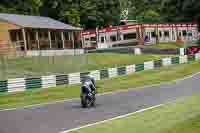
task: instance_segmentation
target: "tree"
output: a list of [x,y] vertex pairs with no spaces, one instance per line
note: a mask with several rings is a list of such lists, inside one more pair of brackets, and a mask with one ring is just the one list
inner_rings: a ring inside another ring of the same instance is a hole
[[80,0],[80,25],[85,28],[96,28],[97,24],[96,11],[96,0]]
[[54,1],[56,0],[43,0],[43,5],[40,9],[40,12],[42,16],[47,16],[64,22],[67,23],[77,26],[79,25],[80,21],[80,15],[79,4],[79,0],[60,0]]
[[80,5],[80,17],[81,21],[80,22],[83,27],[88,28],[95,28],[98,26],[116,25],[119,24],[120,20],[120,5],[119,0],[85,0],[81,0]]
[[[198,0],[189,0],[164,0],[162,4],[162,13],[166,21],[181,22],[191,22],[193,21],[198,23],[198,30],[200,33],[200,16],[199,12],[200,6],[200,1]],[[200,40],[199,39],[198,44],[200,44]]]
[[63,3],[60,3],[61,5],[60,4],[61,8],[61,13],[60,11],[58,18],[59,16],[59,20],[69,23],[76,26],[79,26],[80,22],[80,18],[79,1],[77,0],[68,0],[67,2],[67,0]]
[[160,10],[161,0],[123,0],[120,5],[121,5],[121,11],[128,10],[128,19],[140,21],[138,22],[148,23],[152,23],[159,22],[161,21]]
[[0,12],[7,13],[23,14],[28,15],[40,15],[40,8],[43,4],[43,0],[25,0],[27,1],[21,0],[12,0],[12,2],[11,2],[8,0],[2,0],[0,6]]
[[97,11],[96,16],[98,21],[97,22],[98,25],[100,26],[115,25],[119,24],[120,20],[120,5],[119,0],[96,0],[96,13]]
[[31,10],[31,14],[34,15],[40,15],[40,9],[43,5],[43,0],[32,0],[31,3],[32,7]]
[[183,21],[185,22],[198,21],[200,17],[200,14],[198,13],[200,6],[200,1],[198,0],[167,0],[163,0],[161,8],[162,14],[163,15],[165,20],[167,21],[178,22]]
[[143,20],[143,22],[152,23],[156,23],[161,22],[161,17],[159,13],[154,10],[150,9],[149,9],[145,11],[144,10],[143,17],[144,15]]

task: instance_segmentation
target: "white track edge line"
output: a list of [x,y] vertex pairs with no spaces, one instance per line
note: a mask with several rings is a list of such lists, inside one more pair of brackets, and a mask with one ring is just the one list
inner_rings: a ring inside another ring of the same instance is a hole
[[[71,99],[67,99],[50,102],[38,104],[23,106],[25,107],[12,108],[4,109],[0,109],[0,112],[9,111],[24,109],[35,107],[39,107],[42,106],[55,104],[65,102],[70,102],[75,100],[79,100],[79,98],[73,98]],[[186,76],[182,78],[170,81],[166,81],[156,84],[148,85],[141,87],[137,87],[134,89],[138,90],[136,89],[140,89],[156,86],[160,86],[158,85],[164,84],[176,82],[179,82],[193,77],[199,74],[200,74],[200,72],[197,72],[197,73],[190,75]],[[127,92],[133,90],[133,88],[129,88],[131,89],[126,89],[114,91],[102,93],[97,95],[98,96],[106,95],[111,94],[116,94],[122,92]]]
[[90,127],[94,126],[108,122],[119,119],[125,118],[132,115],[143,112],[149,110],[160,107],[166,104],[158,104],[160,105],[156,105],[148,108],[143,109],[130,113],[123,115],[118,116],[110,119],[108,119],[101,121],[89,124],[75,128],[60,132],[58,133],[68,133],[74,131],[80,130],[81,129]]

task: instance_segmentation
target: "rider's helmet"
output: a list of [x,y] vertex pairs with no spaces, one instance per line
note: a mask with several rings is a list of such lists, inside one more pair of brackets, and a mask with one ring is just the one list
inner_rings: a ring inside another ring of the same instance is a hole
[[83,79],[82,83],[83,83],[89,80],[90,82],[91,80],[94,86],[95,84],[95,80],[92,76],[88,75],[86,76],[84,76]]

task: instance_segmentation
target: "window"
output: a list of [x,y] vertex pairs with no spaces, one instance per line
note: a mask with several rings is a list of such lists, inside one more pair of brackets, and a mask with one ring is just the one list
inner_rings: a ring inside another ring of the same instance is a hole
[[101,43],[104,43],[104,37],[101,37]]
[[39,32],[39,38],[42,38],[42,34],[43,33]]
[[192,37],[193,36],[192,31],[189,31],[188,34],[188,36]]
[[165,37],[169,37],[169,31],[164,31],[164,35]]
[[62,33],[64,34],[65,40],[69,40],[69,33],[67,32]]
[[90,40],[92,41],[96,41],[96,37],[91,37]]
[[11,31],[10,34],[11,41],[17,41],[16,34],[16,32],[15,31]]
[[162,37],[162,33],[163,32],[159,31],[159,36]]
[[89,41],[90,39],[89,38],[85,38],[85,41]]
[[53,30],[51,33],[51,40],[55,41],[55,32]]
[[136,39],[136,33],[127,33],[129,34],[124,34],[124,40],[135,39]]
[[[61,35],[61,33],[60,32],[56,32],[57,41],[58,40],[62,40]],[[48,37],[48,34],[47,35]]]
[[111,43],[112,42],[118,41],[117,40],[117,39],[115,35],[114,35],[110,36]]
[[19,40],[23,40],[23,36],[22,32],[19,32],[17,33],[19,37]]
[[29,34],[30,36],[30,40],[36,40],[36,38],[34,32],[30,31],[32,32],[28,32],[31,34]]
[[183,36],[187,36],[187,31],[185,30],[181,31],[183,32]]
[[175,33],[172,29],[172,37],[174,41],[175,39]]
[[48,37],[48,32],[44,32],[44,36],[46,40]]
[[156,33],[155,32],[151,32],[151,35],[154,39],[156,37]]

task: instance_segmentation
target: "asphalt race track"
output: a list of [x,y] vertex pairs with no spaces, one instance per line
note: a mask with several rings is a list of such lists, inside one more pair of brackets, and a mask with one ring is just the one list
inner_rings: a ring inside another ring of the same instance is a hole
[[156,105],[168,102],[176,99],[183,96],[189,96],[196,93],[200,92],[200,74],[198,74],[193,77],[179,81],[170,83],[164,83],[164,84],[152,87],[145,87],[144,89],[136,90],[131,90],[124,92],[109,94],[102,95],[97,97],[97,104],[96,108],[86,109],[82,109],[79,100],[74,100],[66,102],[52,104],[48,105],[44,105],[39,107],[33,107],[25,109],[21,108],[21,109],[6,111],[0,111],[0,133],[56,133],[80,126],[114,117],[125,114]]

